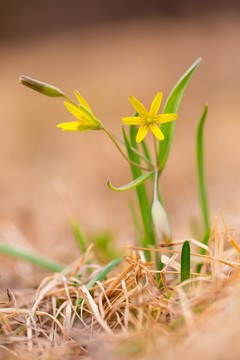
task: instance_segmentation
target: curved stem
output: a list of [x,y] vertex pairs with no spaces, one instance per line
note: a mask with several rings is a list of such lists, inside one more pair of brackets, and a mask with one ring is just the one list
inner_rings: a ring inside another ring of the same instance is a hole
[[[140,165],[134,162],[129,159],[128,158],[121,149],[117,143],[113,136],[107,129],[104,128],[101,130],[105,131],[105,132],[109,137],[117,148],[121,154],[125,159],[126,160],[133,165],[143,170],[150,171],[148,170],[152,170],[151,169],[143,167]],[[153,169],[153,166],[152,167]]]
[[[149,159],[146,159],[148,158],[144,156],[141,152],[137,150],[132,146],[131,145],[129,146],[131,150],[135,153],[142,159],[152,167],[153,167],[153,165]],[[124,141],[117,137],[116,135],[112,134],[112,135],[114,138],[115,139],[123,145],[125,146],[125,145]]]
[[78,107],[78,106],[74,101],[70,99],[67,95],[63,94],[63,97],[75,106]]

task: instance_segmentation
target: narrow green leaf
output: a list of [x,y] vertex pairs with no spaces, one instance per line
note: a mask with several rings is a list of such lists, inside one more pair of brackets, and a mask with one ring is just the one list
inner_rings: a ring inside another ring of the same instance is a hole
[[130,198],[128,202],[128,203],[130,211],[132,216],[133,222],[136,232],[137,236],[139,240],[139,243],[142,244],[143,242],[141,231],[138,218],[137,214],[132,201],[131,200]]
[[[208,228],[205,234],[202,242],[204,245],[208,245],[208,241],[210,237],[211,231],[211,230],[212,229]],[[197,263],[196,272],[199,273],[201,272],[202,264],[202,263],[199,263],[198,265]],[[206,251],[204,248],[201,248],[200,254],[203,255],[205,255]]]
[[117,188],[112,185],[109,179],[108,178],[107,184],[109,188],[115,191],[125,191],[130,189],[135,188],[140,185],[144,182],[150,177],[154,174],[154,172],[151,172],[143,174],[141,176],[127,184],[123,186]]
[[[144,183],[136,188],[136,191],[139,207],[142,220],[144,232],[143,240],[142,241],[141,246],[145,247],[149,247],[151,245],[156,245],[155,240],[151,216],[151,207],[148,196],[146,188]],[[136,141],[136,136],[137,128],[133,124],[130,128],[130,138],[131,142],[130,143],[123,127],[123,135],[126,146],[127,151],[130,159],[135,162],[140,162],[139,157],[131,150],[130,146],[135,147],[133,148],[138,149]],[[130,166],[133,178],[134,179],[142,175],[141,169],[131,165]],[[150,256],[149,252],[145,252],[145,256],[147,260],[150,260]],[[141,239],[138,240],[141,241]]]
[[[199,58],[187,71],[180,79],[173,89],[168,98],[165,105],[163,113],[177,113],[181,101],[184,93],[189,82],[191,78],[198,66],[202,58]],[[160,171],[161,173],[166,163],[167,159],[171,146],[173,136],[175,127],[175,121],[170,121],[172,122],[165,123],[161,125],[161,130],[163,131],[165,138],[163,141],[159,141],[159,157]]]
[[107,265],[94,277],[93,277],[87,285],[87,287],[88,289],[94,286],[94,283],[97,281],[101,281],[107,276],[109,272],[121,262],[122,262],[123,259],[121,258],[117,258],[112,261]]
[[142,139],[141,143],[141,147],[142,145],[143,151],[144,153],[146,158],[152,163],[152,161],[150,153],[147,145],[144,139],[143,141]]
[[205,180],[204,161],[204,155],[203,134],[205,120],[208,110],[208,106],[206,105],[198,125],[196,143],[197,168],[198,176],[198,184],[200,203],[202,214],[205,233],[209,227],[209,222],[208,201],[206,186]]
[[78,220],[75,218],[71,218],[70,221],[71,227],[76,240],[79,247],[82,253],[85,253],[86,249],[87,249],[86,240],[84,236]]
[[183,282],[188,279],[190,278],[190,246],[188,241],[185,241],[182,248],[181,257],[181,282]]
[[18,259],[26,261],[42,268],[49,271],[54,272],[61,272],[64,268],[65,266],[61,264],[55,262],[51,260],[45,258],[37,254],[32,253],[24,251],[15,246],[11,246],[0,240],[0,253],[2,253]]

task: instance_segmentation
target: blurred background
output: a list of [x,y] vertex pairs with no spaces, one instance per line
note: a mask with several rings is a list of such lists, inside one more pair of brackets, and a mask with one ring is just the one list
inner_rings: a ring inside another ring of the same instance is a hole
[[[113,231],[117,246],[136,244],[136,237],[127,203],[129,197],[136,201],[134,190],[126,193],[115,193],[108,189],[106,183],[108,176],[116,187],[131,181],[128,164],[120,156],[104,133],[91,131],[85,133],[63,132],[55,127],[59,122],[74,121],[59,99],[45,97],[18,84],[17,79],[23,74],[56,85],[73,98],[76,89],[87,99],[97,117],[101,119],[109,130],[121,137],[121,117],[131,115],[133,111],[127,97],[132,94],[149,107],[156,92],[163,91],[163,103],[179,78],[200,55],[203,60],[186,91],[180,108],[172,150],[161,180],[164,199],[172,226],[175,240],[192,237],[191,223],[201,221],[198,201],[195,154],[195,140],[197,125],[205,104],[210,104],[205,128],[206,168],[212,222],[220,207],[229,226],[239,227],[240,195],[239,175],[240,83],[240,40],[239,2],[234,0],[224,1],[136,1],[84,0],[56,1],[34,1],[0,0],[0,67],[1,71],[0,90],[0,237],[10,243],[23,246],[67,263],[76,259],[76,245],[72,236],[64,203],[57,193],[55,184],[60,181],[65,188],[75,213],[87,235],[107,230]],[[19,263],[5,259],[6,266],[1,269],[1,275],[10,282],[16,283],[16,272],[12,276],[12,268],[18,269]],[[25,265],[24,272],[30,285],[34,274],[31,268]]]

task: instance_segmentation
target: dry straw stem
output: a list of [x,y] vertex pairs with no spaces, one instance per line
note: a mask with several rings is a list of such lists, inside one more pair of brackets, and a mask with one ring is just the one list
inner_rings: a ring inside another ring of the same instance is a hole
[[[154,268],[154,262],[143,262],[139,255],[140,248],[132,248],[134,250],[119,267],[112,271],[116,274],[101,282],[97,281],[90,289],[87,285],[96,272],[96,266],[93,265],[94,273],[89,277],[89,264],[86,264],[87,256],[91,250],[90,246],[87,251],[80,259],[61,273],[57,273],[44,279],[37,290],[35,300],[30,307],[17,306],[18,300],[17,296],[12,307],[13,295],[9,304],[5,304],[0,310],[0,320],[2,328],[1,345],[0,350],[8,354],[7,349],[12,352],[11,356],[21,359],[19,349],[23,348],[31,353],[34,359],[49,359],[51,354],[60,347],[66,350],[66,354],[72,354],[73,348],[76,353],[87,356],[90,360],[96,346],[92,343],[103,337],[96,359],[106,356],[101,351],[101,347],[106,351],[113,347],[117,348],[128,339],[134,339],[144,333],[145,344],[142,356],[150,346],[153,352],[155,340],[159,343],[159,337],[169,343],[178,334],[178,342],[186,343],[186,336],[191,340],[193,329],[199,326],[207,313],[216,315],[223,305],[224,301],[228,302],[230,294],[240,293],[240,264],[235,253],[238,249],[238,245],[231,235],[231,231],[227,228],[225,233],[221,232],[217,235],[219,242],[212,242],[213,249],[207,248],[207,255],[200,256],[196,253],[191,253],[192,260],[200,258],[206,264],[202,267],[201,274],[196,273],[191,268],[191,278],[180,284],[180,277],[181,269],[178,257],[179,250],[163,248],[159,249],[147,249],[151,252],[157,251],[162,254],[161,259],[165,267],[160,271]],[[161,285],[156,282],[156,272],[161,274]],[[109,358],[118,359],[118,355],[114,354]],[[200,245],[193,239],[190,244]],[[163,353],[165,346],[158,350]],[[224,241],[230,237],[231,241]],[[178,246],[177,242],[171,246]],[[169,359],[166,352],[165,358]],[[194,261],[190,262],[194,267]]]

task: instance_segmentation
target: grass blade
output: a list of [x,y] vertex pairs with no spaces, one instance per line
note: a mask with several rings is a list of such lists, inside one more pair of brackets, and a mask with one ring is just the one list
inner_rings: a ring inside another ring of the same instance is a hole
[[93,278],[90,281],[87,285],[87,287],[88,289],[94,286],[94,283],[97,281],[102,281],[112,269],[118,265],[124,259],[120,258],[117,258],[112,261],[107,265]]
[[[198,66],[202,58],[199,58],[187,71],[180,79],[173,89],[168,98],[165,105],[163,113],[177,113],[181,101],[184,93],[191,78]],[[166,163],[167,159],[171,146],[173,136],[175,127],[175,121],[172,121],[161,125],[161,130],[163,131],[165,138],[164,140],[159,142],[159,155],[158,153],[160,168],[161,173]]]
[[154,172],[151,172],[143,174],[134,180],[127,184],[117,188],[112,185],[109,179],[108,178],[107,184],[109,188],[115,191],[125,191],[130,189],[135,188],[142,184],[143,183],[150,177],[154,174]]
[[24,251],[16,247],[11,246],[7,244],[3,241],[0,241],[0,253],[2,253],[18,259],[23,260],[38,266],[46,270],[53,272],[60,272],[66,267],[63,265],[47,259],[36,254]]
[[184,281],[189,279],[190,277],[190,246],[188,241],[185,241],[182,248],[181,257],[181,282],[185,282]]
[[130,211],[132,216],[133,222],[136,232],[137,236],[139,240],[139,243],[142,244],[143,242],[141,231],[139,223],[137,214],[132,201],[131,200],[130,198],[128,202],[128,203]]
[[[148,247],[153,244],[155,245],[155,238],[154,236],[151,215],[151,207],[150,205],[145,185],[144,183],[136,188],[136,192],[140,211],[143,227],[144,232],[144,236],[139,241],[142,247]],[[135,162],[140,162],[140,160],[136,153],[131,150],[131,146],[137,149],[136,138],[136,127],[131,125],[130,130],[130,134],[131,144],[129,141],[123,127],[123,135],[127,150],[129,158]],[[133,180],[142,175],[142,170],[131,165],[130,164]],[[150,260],[149,252],[145,252],[146,260]]]
[[208,110],[208,106],[206,105],[198,125],[196,143],[197,168],[198,176],[198,183],[199,193],[200,203],[202,214],[205,233],[209,227],[210,221],[209,222],[208,202],[206,186],[205,180],[204,161],[204,155],[203,136],[203,132],[204,128],[205,120]]
[[79,222],[76,218],[71,218],[70,221],[71,227],[76,240],[79,247],[82,253],[85,253],[87,248],[86,241],[81,228]]

